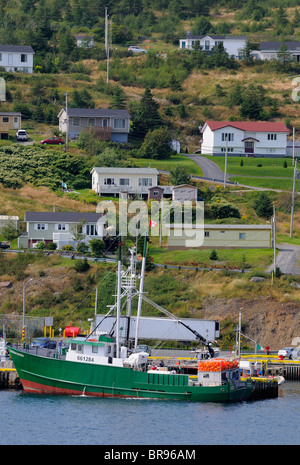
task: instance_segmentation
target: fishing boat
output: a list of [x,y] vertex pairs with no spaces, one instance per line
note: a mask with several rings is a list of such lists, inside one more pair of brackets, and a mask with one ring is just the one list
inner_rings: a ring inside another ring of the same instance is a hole
[[[185,400],[208,402],[227,402],[247,400],[251,397],[253,386],[251,380],[241,381],[238,362],[233,360],[216,359],[212,344],[198,332],[166,310],[164,312],[175,319],[177,324],[192,332],[197,340],[204,346],[210,358],[198,361],[198,374],[197,378],[171,370],[153,370],[149,365],[149,353],[129,351],[129,345],[120,337],[121,331],[120,323],[121,319],[122,279],[128,284],[126,294],[130,299],[134,296],[133,287],[134,278],[133,267],[135,251],[131,250],[131,265],[128,273],[122,271],[121,249],[119,245],[118,256],[118,269],[116,315],[113,333],[100,330],[101,324],[93,326],[88,336],[77,336],[70,341],[69,349],[65,354],[49,350],[42,354],[26,349],[10,347],[9,352],[25,392],[43,394],[59,394],[110,397],[122,397]],[[143,299],[150,301],[143,293],[147,241],[145,237],[142,262],[139,291],[135,292],[139,298],[135,329],[135,348],[138,341],[139,320],[141,316],[141,303]],[[133,318],[127,317],[128,326]]]

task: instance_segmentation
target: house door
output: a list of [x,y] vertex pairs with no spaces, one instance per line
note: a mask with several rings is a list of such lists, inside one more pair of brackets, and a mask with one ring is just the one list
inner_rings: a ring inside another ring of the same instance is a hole
[[18,121],[18,117],[14,117],[14,129],[18,129],[19,128]]
[[13,65],[13,55],[14,54],[10,53],[8,55],[8,65]]
[[254,153],[254,141],[245,141],[245,153],[252,153],[250,154]]

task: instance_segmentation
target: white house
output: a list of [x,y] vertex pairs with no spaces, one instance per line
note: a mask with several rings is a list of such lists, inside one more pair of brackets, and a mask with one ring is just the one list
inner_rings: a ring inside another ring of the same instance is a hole
[[92,48],[94,45],[94,36],[82,33],[77,35],[76,38],[77,47]]
[[[104,195],[122,196],[122,194],[133,195],[137,195],[148,198],[148,192],[150,188],[158,185],[158,177],[159,173],[156,168],[118,168],[98,167],[94,167],[91,172],[92,176],[92,188],[99,196]],[[163,186],[166,193],[171,194],[172,186]]]
[[275,41],[268,41],[264,42],[261,42],[259,50],[252,50],[251,55],[256,58],[263,60],[270,60],[278,58],[278,53],[282,45],[286,45],[287,54],[289,55],[291,59],[294,59],[299,62],[300,60],[300,41],[289,41],[285,42]]
[[286,156],[287,152],[287,136],[289,131],[285,124],[280,122],[224,121],[206,121],[201,130],[202,139],[200,140],[201,146],[201,154],[214,155],[224,155],[227,149],[228,155],[241,155],[254,156],[258,155],[271,156]]
[[11,72],[16,72],[33,73],[33,58],[34,52],[31,46],[11,45],[0,45],[0,67],[4,67],[6,71]]
[[248,38],[245,36],[216,35],[192,35],[188,31],[186,39],[179,39],[179,49],[193,49],[197,41],[200,42],[201,49],[208,52],[212,52],[216,45],[221,41],[225,50],[229,56],[233,56],[238,59],[243,59],[243,51],[245,48]]

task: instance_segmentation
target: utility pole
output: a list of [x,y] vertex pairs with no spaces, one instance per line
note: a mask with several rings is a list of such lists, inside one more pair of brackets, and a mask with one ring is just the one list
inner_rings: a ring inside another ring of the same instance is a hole
[[274,259],[274,275],[276,271],[276,218],[275,205],[273,205],[273,219],[272,217],[273,223],[273,241]]
[[293,159],[292,157],[293,163],[293,167],[295,163],[295,127],[293,127],[293,154],[292,152]]
[[105,47],[107,59],[107,85],[109,82],[109,47],[110,49],[109,42],[108,23],[108,21],[107,6],[105,9]]
[[225,149],[225,162],[224,179],[224,189],[226,188],[227,174],[227,152],[228,148],[227,147],[228,136],[229,135],[225,134],[225,139],[226,137],[225,142],[226,140]]
[[69,125],[68,108],[68,92],[65,93],[66,100],[65,98],[66,114],[66,148],[68,148],[69,131]]
[[297,172],[297,159],[295,159],[294,169],[293,184],[292,198],[291,209],[291,213],[290,232],[290,237],[294,236],[293,235],[293,220],[294,212],[295,194],[295,188]]

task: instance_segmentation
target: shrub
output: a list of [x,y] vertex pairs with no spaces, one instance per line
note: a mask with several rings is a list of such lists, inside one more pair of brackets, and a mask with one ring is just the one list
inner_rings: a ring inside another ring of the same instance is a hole
[[105,242],[99,239],[92,239],[89,243],[93,253],[94,253],[94,255],[98,257],[102,256],[105,249]]
[[57,248],[57,244],[55,242],[51,242],[47,245],[47,249],[50,250],[56,250]]
[[41,241],[37,243],[36,246],[37,249],[42,250],[46,248],[45,242]]
[[87,253],[89,249],[89,247],[83,242],[79,242],[79,244],[77,246],[77,251],[81,253]]
[[218,256],[216,251],[214,248],[211,253],[209,258],[211,259],[209,260],[218,260]]
[[87,271],[90,267],[90,265],[87,260],[87,258],[86,258],[82,260],[76,260],[74,267],[74,269],[78,272],[83,272]]
[[64,245],[62,248],[62,250],[67,251],[72,251],[73,250],[73,246],[71,245]]

